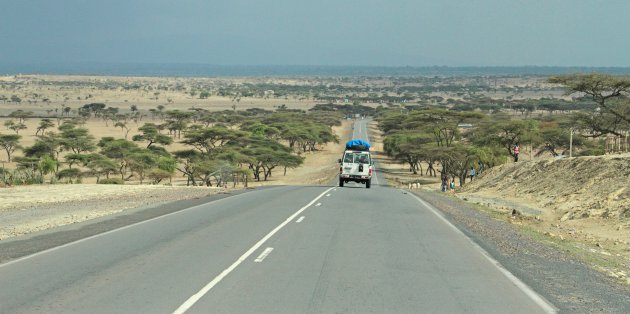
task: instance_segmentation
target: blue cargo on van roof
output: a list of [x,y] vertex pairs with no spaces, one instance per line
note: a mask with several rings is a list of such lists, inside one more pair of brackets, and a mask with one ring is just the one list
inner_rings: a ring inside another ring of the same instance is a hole
[[367,141],[354,139],[355,140],[351,140],[346,143],[346,149],[369,151],[370,147],[371,147],[369,143]]

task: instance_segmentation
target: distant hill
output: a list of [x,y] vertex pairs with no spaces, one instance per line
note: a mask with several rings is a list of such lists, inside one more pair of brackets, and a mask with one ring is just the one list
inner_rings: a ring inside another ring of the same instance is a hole
[[0,75],[33,74],[90,75],[133,76],[169,76],[192,77],[241,77],[248,76],[252,77],[277,76],[519,76],[523,75],[534,76],[546,76],[560,74],[597,72],[618,75],[630,75],[630,67],[549,67],[543,66],[505,67],[454,67],[440,66],[418,67],[383,67],[361,66],[282,66],[272,65],[250,66],[229,66],[202,64],[162,64],[140,63],[78,63],[56,64],[0,64]]

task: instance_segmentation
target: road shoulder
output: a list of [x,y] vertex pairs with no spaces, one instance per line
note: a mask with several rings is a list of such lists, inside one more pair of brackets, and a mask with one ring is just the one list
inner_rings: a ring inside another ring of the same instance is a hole
[[485,213],[475,209],[473,205],[452,197],[433,192],[415,191],[412,192],[441,211],[445,217],[490,254],[508,270],[559,308],[560,312],[583,313],[601,312],[612,313],[630,313],[630,290],[583,263],[553,247],[540,242],[523,233],[513,225],[490,217]]
[[251,191],[253,189],[241,189],[228,192],[217,193],[195,198],[186,199],[130,209],[114,214],[73,224],[70,224],[0,241],[0,263],[4,263],[19,258],[105,232],[147,220],[179,211],[191,207],[199,205]]

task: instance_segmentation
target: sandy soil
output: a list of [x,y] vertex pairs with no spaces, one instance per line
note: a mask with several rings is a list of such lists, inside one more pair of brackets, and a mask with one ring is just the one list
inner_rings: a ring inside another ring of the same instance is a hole
[[535,217],[550,224],[568,229],[580,230],[598,237],[615,241],[630,241],[630,165],[630,155],[615,155],[611,156],[592,157],[512,163],[505,164],[489,170],[478,179],[467,185],[459,196],[489,205],[500,210],[511,212],[515,210],[521,214]]

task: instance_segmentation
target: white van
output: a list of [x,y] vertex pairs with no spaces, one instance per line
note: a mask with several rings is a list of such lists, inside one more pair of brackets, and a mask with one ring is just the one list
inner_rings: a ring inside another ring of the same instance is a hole
[[340,167],[339,182],[339,186],[343,187],[346,182],[355,182],[365,184],[366,188],[370,188],[371,182],[373,163],[370,152],[369,151],[351,150],[346,150],[342,159],[339,159]]

